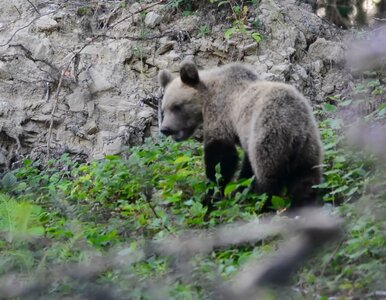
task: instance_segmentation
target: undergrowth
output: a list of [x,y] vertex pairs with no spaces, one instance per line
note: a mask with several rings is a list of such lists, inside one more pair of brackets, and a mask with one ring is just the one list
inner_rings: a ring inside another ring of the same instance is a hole
[[[26,159],[20,167],[4,175],[1,180],[0,207],[0,232],[3,237],[0,243],[0,275],[4,276],[12,272],[20,278],[34,279],[46,270],[61,264],[86,263],[104,255],[112,255],[127,264],[119,268],[111,267],[98,276],[96,281],[99,286],[115,287],[117,296],[123,299],[148,299],[154,297],[153,283],[166,278],[168,283],[163,292],[170,299],[204,299],[208,297],[199,286],[207,280],[213,280],[218,273],[222,278],[229,279],[249,257],[260,257],[276,249],[277,239],[272,239],[253,245],[213,251],[209,256],[196,258],[193,262],[198,282],[187,282],[170,271],[168,259],[158,256],[144,256],[147,241],[160,239],[166,235],[176,233],[186,229],[209,229],[219,224],[255,219],[266,195],[256,195],[247,189],[237,192],[239,186],[248,186],[251,182],[247,180],[229,184],[226,189],[225,198],[216,204],[215,210],[206,218],[207,208],[201,204],[207,190],[217,187],[206,183],[202,155],[202,146],[194,141],[176,143],[166,139],[148,139],[142,146],[126,149],[127,160],[117,156],[108,156],[104,159],[83,164],[72,161],[67,154],[59,160],[51,160],[44,169],[36,162]],[[318,112],[321,118],[320,127],[325,150],[324,171],[324,182],[315,188],[321,189],[327,206],[341,205],[335,209],[345,220],[344,238],[321,254],[299,272],[293,282],[295,299],[327,299],[330,295],[345,299],[370,297],[371,292],[384,289],[386,263],[385,180],[384,163],[371,154],[350,149],[346,144],[343,132],[348,126],[338,113],[342,107],[350,107],[355,101],[342,100],[337,95]],[[82,292],[83,287],[72,276],[61,276],[50,283],[45,291],[51,298],[66,297]],[[370,80],[362,87],[371,93],[370,100],[383,94],[385,81],[379,80],[374,89],[374,82]],[[382,121],[384,106],[382,100],[370,113]],[[278,200],[274,208],[281,209],[282,202]]]

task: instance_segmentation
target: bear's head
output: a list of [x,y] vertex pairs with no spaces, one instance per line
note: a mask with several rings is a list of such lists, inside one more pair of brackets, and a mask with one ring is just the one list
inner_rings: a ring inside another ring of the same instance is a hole
[[180,76],[174,77],[169,71],[163,70],[159,72],[159,81],[164,90],[164,95],[161,108],[162,115],[161,132],[165,135],[170,136],[177,141],[181,141],[190,137],[203,120],[202,110],[203,102],[206,96],[205,91],[206,89],[200,78],[197,68],[192,62],[186,62],[181,65],[180,72]]

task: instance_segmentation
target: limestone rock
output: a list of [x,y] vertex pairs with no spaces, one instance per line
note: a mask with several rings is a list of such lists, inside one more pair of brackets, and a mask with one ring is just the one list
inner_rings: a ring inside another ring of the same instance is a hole
[[5,155],[1,152],[0,153],[0,166],[5,166],[7,164],[7,160]]
[[10,77],[9,72],[8,72],[6,64],[4,62],[0,61],[0,80],[7,79],[11,78]]
[[93,121],[91,122],[85,126],[86,133],[89,135],[93,135],[97,133],[99,130],[98,126],[95,121]]
[[107,70],[101,66],[97,66],[99,67],[90,68],[89,73],[92,80],[92,83],[90,87],[92,93],[98,93],[96,92],[106,91],[112,88],[113,88],[113,84],[110,82],[111,76],[110,78],[111,73]]
[[270,71],[275,74],[288,74],[290,69],[290,65],[286,64],[278,64],[280,65],[276,65],[271,68]]
[[293,69],[294,73],[299,75],[299,76],[302,80],[306,80],[308,77],[307,71],[300,65],[296,64],[298,65],[295,65]]
[[323,66],[323,62],[320,60],[316,60],[311,63],[311,69],[314,73],[318,74],[322,72]]
[[161,23],[162,17],[158,14],[154,12],[150,11],[152,12],[147,13],[144,21],[145,25],[150,28],[154,28]]
[[90,100],[91,96],[89,92],[89,91],[79,88],[77,88],[74,92],[68,96],[67,95],[67,99],[70,111],[77,112],[83,111],[85,108],[85,104]]
[[9,114],[13,109],[13,108],[10,104],[9,102],[0,100],[0,117],[5,117],[9,115]]
[[249,55],[256,54],[258,50],[259,46],[259,44],[255,42],[249,44],[245,46],[244,46],[243,50],[246,55]]
[[325,63],[330,63],[341,64],[344,62],[345,56],[343,44],[338,42],[328,41],[323,38],[318,38],[314,43],[310,45],[308,53],[308,59],[311,61],[321,60]]
[[36,21],[35,26],[38,32],[53,32],[59,29],[59,25],[57,21],[48,15],[44,16],[43,16]]
[[168,41],[164,43],[157,49],[156,54],[157,55],[162,55],[169,51],[173,49],[176,43],[175,41]]

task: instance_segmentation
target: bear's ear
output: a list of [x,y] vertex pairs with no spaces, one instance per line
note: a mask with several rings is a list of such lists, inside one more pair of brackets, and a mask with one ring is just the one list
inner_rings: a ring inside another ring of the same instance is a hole
[[194,63],[190,62],[185,62],[181,64],[180,73],[181,81],[185,84],[189,86],[194,87],[198,85],[200,81],[200,80],[197,68]]
[[169,71],[165,70],[161,70],[158,75],[159,84],[160,83],[162,88],[164,88],[173,80],[173,76]]

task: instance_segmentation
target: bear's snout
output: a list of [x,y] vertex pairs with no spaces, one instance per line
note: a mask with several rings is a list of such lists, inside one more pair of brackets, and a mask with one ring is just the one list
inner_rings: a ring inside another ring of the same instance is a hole
[[177,132],[168,127],[161,127],[161,129],[160,130],[163,135],[168,136],[172,135],[176,133]]

